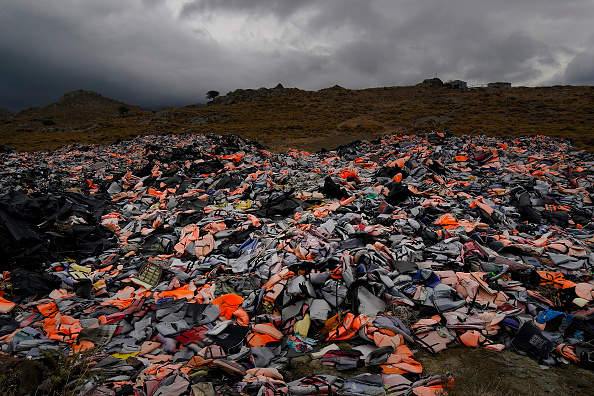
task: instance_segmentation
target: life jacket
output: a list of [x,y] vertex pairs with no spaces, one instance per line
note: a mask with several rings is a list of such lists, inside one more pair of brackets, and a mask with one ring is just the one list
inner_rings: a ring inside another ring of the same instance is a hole
[[49,302],[47,303],[38,305],[37,308],[42,315],[46,317],[53,317],[59,312],[57,306],[54,302]]
[[226,294],[215,299],[211,302],[215,305],[218,306],[222,313],[218,316],[223,316],[227,319],[231,319],[235,311],[240,307],[243,302],[243,297],[230,293],[231,294]]
[[552,307],[553,306],[555,305],[552,301],[544,297],[543,295],[536,291],[528,290],[527,291],[528,295],[533,298],[546,304]]
[[189,244],[194,241],[198,240],[200,232],[199,227],[195,224],[189,224],[182,229],[180,238],[178,242],[174,247],[177,255],[181,256],[185,255],[185,251]]
[[435,315],[430,318],[424,318],[419,320],[410,326],[415,342],[430,352],[434,355],[443,350],[447,349],[447,344],[453,341],[450,338],[442,336],[437,330],[441,324],[441,318],[439,315]]
[[476,241],[473,240],[468,242],[464,243],[461,253],[461,258],[463,263],[467,263],[464,261],[470,259],[473,257],[477,257],[481,260],[488,260],[488,255],[481,247]]
[[195,241],[194,246],[194,253],[198,258],[202,258],[209,254],[214,248],[215,242],[214,238],[212,234],[208,234],[201,238]]
[[283,380],[283,376],[280,373],[276,368],[259,368],[254,368],[246,370],[246,376],[244,377],[244,381],[262,380],[268,378],[276,379],[279,380]]
[[381,365],[383,373],[390,374],[404,374],[408,373],[421,374],[423,370],[421,364],[415,360],[412,351],[405,345],[399,345],[394,352],[387,360],[385,365]]
[[439,219],[435,220],[434,224],[439,225],[447,229],[451,229],[456,228],[460,225],[459,224],[453,214],[449,213],[447,213],[437,218]]
[[556,350],[558,354],[574,362],[575,363],[579,363],[580,361],[579,357],[576,354],[573,346],[563,343],[561,344],[557,345]]
[[266,292],[263,298],[266,301],[273,303],[283,290],[289,279],[295,275],[295,273],[287,268],[283,268],[280,272],[273,275],[264,286],[266,291]]
[[493,342],[482,335],[479,331],[475,330],[469,330],[459,336],[459,340],[465,345],[471,347],[484,347],[491,350],[500,351],[505,349],[505,345],[501,344],[497,344]]
[[576,285],[575,283],[565,279],[563,274],[558,272],[546,271],[536,271],[541,278],[541,285],[552,285],[557,288],[564,289],[575,287]]
[[387,330],[384,329],[383,331],[377,331],[373,333],[373,340],[377,347],[393,346],[395,348],[405,343],[402,335],[398,334],[391,335],[383,333]]
[[234,311],[232,315],[236,318],[237,323],[243,326],[248,326],[250,320],[249,315],[241,306],[236,310]]
[[283,338],[283,334],[271,323],[261,323],[253,326],[251,333],[246,336],[246,340],[249,346],[254,347],[261,347],[266,345],[271,342],[275,342],[280,340]]
[[361,325],[360,320],[356,322],[355,319],[357,318],[354,314],[349,312],[344,317],[342,321],[340,322],[330,331],[326,341],[335,340],[347,340],[352,338],[355,336]]
[[594,299],[594,285],[587,283],[578,283],[576,286],[575,291],[576,295],[581,298],[591,301]]

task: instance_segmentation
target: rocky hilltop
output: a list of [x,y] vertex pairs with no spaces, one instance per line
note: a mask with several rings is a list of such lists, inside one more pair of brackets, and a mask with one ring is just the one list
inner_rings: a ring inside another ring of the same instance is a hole
[[240,89],[230,92],[226,95],[217,97],[212,101],[207,104],[212,105],[224,105],[235,104],[245,102],[251,102],[277,98],[280,97],[285,96],[293,92],[299,91],[299,89],[293,88],[288,89],[283,87],[280,83],[276,87],[272,88],[246,89]]
[[[65,94],[56,102],[40,108],[28,108],[18,113],[16,117],[22,119],[28,119],[28,121],[39,122],[44,126],[47,132],[49,126],[52,131],[70,131],[77,130],[79,126],[90,122],[103,121],[125,116],[135,116],[144,112],[140,107],[127,104],[117,100],[102,96],[101,94],[92,91],[82,90],[76,90]],[[37,129],[35,124],[25,126],[34,131]]]
[[11,118],[15,115],[11,111],[5,108],[0,107],[0,121],[3,121]]
[[84,109],[86,111],[94,110],[98,113],[104,113],[111,110],[112,111],[118,112],[118,108],[122,106],[132,107],[137,111],[142,111],[140,108],[126,104],[120,101],[105,97],[98,93],[92,91],[82,90],[76,90],[63,95],[58,102],[49,105],[43,108],[44,110],[49,111],[72,110]]

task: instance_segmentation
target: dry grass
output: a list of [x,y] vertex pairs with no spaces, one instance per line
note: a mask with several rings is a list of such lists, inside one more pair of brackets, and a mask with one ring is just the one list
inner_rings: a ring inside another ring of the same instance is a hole
[[[362,90],[330,89],[315,91],[290,90],[287,95],[274,98],[228,105],[192,106],[151,111],[135,111],[128,117],[117,117],[117,108],[106,113],[81,111],[75,118],[72,108],[48,107],[42,112],[20,116],[0,125],[0,143],[21,150],[34,150],[53,149],[74,142],[105,144],[139,135],[169,133],[206,133],[225,134],[230,133],[257,140],[277,151],[292,147],[308,150],[317,150],[323,147],[332,148],[356,139],[372,139],[386,134],[401,133],[411,134],[450,130],[456,134],[484,134],[510,138],[527,135],[545,135],[572,139],[577,148],[594,149],[594,87],[574,87],[564,86],[531,88],[523,87],[461,91],[443,87],[414,86],[375,88]],[[52,119],[57,125],[45,126],[42,119]]]
[[47,383],[48,387],[43,393],[48,395],[65,396],[69,396],[79,394],[79,387],[84,385],[87,381],[91,380],[92,373],[89,370],[90,361],[96,352],[95,348],[84,352],[76,353],[69,356],[60,351],[42,352],[42,358],[40,361],[48,379]]
[[448,396],[507,396],[524,395],[529,396],[552,395],[562,395],[573,396],[594,394],[591,384],[594,379],[594,373],[578,368],[574,365],[568,367],[543,369],[534,361],[529,358],[510,351],[497,352],[485,349],[473,349],[456,345],[452,345],[449,349],[441,353],[436,357],[422,351],[415,353],[415,357],[423,364],[424,374],[450,373],[455,380],[445,388]]

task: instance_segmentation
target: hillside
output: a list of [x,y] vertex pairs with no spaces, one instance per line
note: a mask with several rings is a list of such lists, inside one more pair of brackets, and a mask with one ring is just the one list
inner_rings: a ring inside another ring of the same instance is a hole
[[0,121],[5,121],[3,120],[9,119],[15,115],[10,111],[7,109],[0,107]]
[[457,135],[465,134],[472,135],[482,134],[507,137],[527,135],[545,135],[570,138],[578,148],[594,149],[594,86],[576,86],[487,88],[472,89],[465,91],[430,84],[402,87],[388,87],[351,90],[337,86],[317,91],[306,91],[294,88],[284,88],[280,84],[273,89],[238,90],[216,99],[207,106],[192,105],[181,108],[165,108],[161,110],[144,111],[137,107],[125,105],[130,111],[123,115],[117,110],[124,104],[85,90],[67,94],[58,102],[42,108],[24,111],[0,123],[0,143],[21,150],[53,149],[72,142],[99,143],[104,144],[145,134],[180,133],[200,133],[233,134],[254,139],[276,151],[292,147],[309,150],[334,147],[355,139],[370,139],[389,134],[450,130]]
[[131,115],[139,114],[144,112],[141,108],[134,106],[109,98],[103,96],[93,91],[77,90],[64,94],[59,101],[41,108],[30,108],[22,111],[17,114],[17,118],[29,119],[30,121],[49,120],[67,125],[73,125],[82,124],[92,121],[99,121],[117,117],[122,115],[120,109],[124,107],[128,110],[122,112]]
[[[591,131],[594,124],[593,87],[558,87],[457,90],[428,83],[410,87],[392,87],[348,90],[338,86],[313,92],[278,85],[274,88],[240,89],[217,98],[208,105],[147,111],[86,91],[77,91],[66,94],[60,101],[38,109],[29,109],[16,114],[0,111],[0,145],[0,152],[11,146],[21,150],[52,149],[73,142],[89,143],[47,153],[28,155],[21,153],[3,155],[4,176],[0,179],[5,193],[3,204],[4,222],[3,246],[9,246],[9,240],[24,247],[5,252],[5,263],[23,263],[30,266],[49,262],[68,265],[75,271],[72,259],[81,264],[78,268],[97,268],[96,275],[115,297],[127,284],[125,279],[114,281],[122,266],[112,265],[104,271],[103,262],[117,258],[127,270],[138,270],[148,260],[155,258],[160,262],[186,237],[177,231],[192,224],[201,232],[213,238],[210,230],[226,231],[218,235],[217,250],[200,255],[203,248],[196,254],[198,244],[192,241],[193,248],[183,248],[184,262],[209,263],[204,257],[209,253],[227,259],[226,266],[220,266],[213,260],[213,268],[201,266],[179,278],[185,272],[171,263],[180,261],[172,258],[156,290],[161,291],[170,285],[180,291],[186,291],[186,285],[180,286],[181,279],[200,280],[199,286],[214,285],[215,280],[226,279],[230,273],[260,282],[260,277],[254,277],[251,267],[243,275],[234,271],[242,264],[237,258],[246,238],[267,241],[264,251],[275,252],[295,245],[303,235],[309,253],[303,263],[287,268],[298,268],[301,276],[313,268],[305,261],[323,263],[325,267],[316,267],[316,271],[330,271],[330,257],[310,259],[318,249],[308,242],[310,236],[319,236],[319,250],[329,254],[357,257],[357,270],[344,273],[360,278],[349,284],[348,299],[343,299],[339,308],[338,297],[335,304],[342,314],[352,310],[367,315],[362,309],[376,309],[368,304],[351,304],[353,298],[369,298],[366,283],[380,291],[375,293],[388,303],[375,313],[385,310],[403,321],[402,328],[409,328],[418,318],[445,312],[436,304],[431,309],[431,298],[424,303],[417,299],[435,279],[426,277],[427,272],[417,272],[417,261],[426,268],[463,270],[482,261],[473,256],[474,252],[466,251],[462,242],[472,241],[474,251],[479,252],[479,242],[502,253],[501,258],[511,257],[518,264],[529,257],[539,263],[537,268],[546,268],[547,279],[532,269],[529,275],[516,267],[517,274],[506,273],[505,283],[495,283],[497,290],[509,290],[511,303],[526,301],[526,294],[512,294],[518,290],[514,285],[522,285],[536,292],[534,304],[524,304],[527,320],[548,307],[565,310],[571,303],[571,311],[578,318],[577,304],[583,302],[572,295],[558,292],[548,281],[553,258],[559,260],[565,250],[573,250],[580,255],[582,269],[569,272],[573,280],[592,283],[585,254],[590,251],[594,238],[591,200],[592,186],[592,156],[579,153],[566,153],[566,144],[546,138],[520,139],[507,148],[496,151],[495,147],[506,147],[499,141],[484,139],[476,140],[477,145],[485,145],[499,154],[495,157],[466,148],[467,138],[458,139],[448,134],[427,139],[390,138],[356,146],[356,156],[346,148],[338,153],[330,152],[302,156],[297,160],[298,153],[292,152],[272,156],[255,143],[243,141],[234,136],[198,136],[206,133],[239,135],[257,140],[277,151],[292,147],[311,151],[326,148],[332,148],[356,139],[371,140],[381,135],[449,130],[458,135],[495,135],[511,138],[522,135],[551,135],[571,138],[578,147],[594,150],[594,136]],[[442,375],[444,379],[453,376],[454,381],[447,385],[449,395],[481,396],[488,395],[575,395],[590,394],[594,377],[590,360],[584,359],[582,363],[589,371],[560,358],[554,366],[540,365],[524,353],[519,354],[511,338],[518,333],[507,325],[494,341],[507,344],[510,350],[496,351],[453,344],[436,356],[416,345],[411,352],[423,368],[422,375]],[[365,372],[377,374],[381,368],[367,366],[359,371],[339,371],[306,354],[293,357],[289,366],[281,372],[287,382],[308,376],[326,374],[348,377]],[[92,282],[75,283],[76,299],[70,306],[66,297],[58,302],[71,311],[74,318],[88,319],[84,312],[93,312],[93,318],[104,312],[98,303],[108,298],[96,299],[90,289],[82,295],[79,286]],[[129,374],[130,385],[138,378],[150,379],[145,363],[149,356],[140,356],[133,372],[118,373],[118,383]],[[62,382],[77,386],[84,384],[88,377],[78,379],[61,365],[56,365],[60,375],[51,373],[52,381],[61,382],[63,373],[67,378]],[[108,360],[94,367],[102,373],[98,378],[108,380],[105,375],[120,369],[117,359],[109,355]],[[494,299],[465,301],[460,297],[465,318],[478,303],[487,308]],[[128,139],[141,134],[164,134],[108,147],[97,147],[92,144],[107,144],[117,140]],[[158,315],[154,323],[150,320],[147,328],[153,335],[170,325]],[[255,249],[257,240],[241,259],[252,266],[254,257],[266,258]],[[25,217],[18,211],[20,198],[40,213]],[[396,287],[397,278],[403,279],[396,289],[410,294],[412,301],[402,293],[386,300],[387,288]],[[591,342],[590,334],[580,330],[582,335],[573,329],[562,335]],[[124,236],[131,227],[148,226],[148,234]],[[17,383],[9,374],[0,379],[0,390]],[[388,263],[378,253],[382,245],[395,258]],[[45,265],[48,275],[56,271],[66,274],[68,269]],[[408,162],[400,149],[420,154]],[[538,206],[538,225],[528,221],[527,213],[535,214]],[[351,351],[358,342],[340,343],[339,348]],[[0,370],[7,366],[15,361],[0,356]],[[79,365],[89,378],[95,373],[83,363]],[[452,164],[455,155],[470,156],[474,157]],[[8,228],[8,221],[22,218],[17,228]],[[522,206],[532,209],[520,212],[520,197],[530,203]],[[395,266],[396,261],[412,265],[412,270]],[[203,371],[191,378],[210,381]],[[176,354],[175,361],[180,366],[187,355]],[[294,298],[309,303],[311,295],[305,294]],[[561,264],[576,264],[579,260],[567,257]],[[338,296],[338,282],[329,279],[334,292]],[[260,179],[260,171],[253,173],[259,163],[266,172]],[[469,260],[464,268],[457,263],[458,257]],[[324,324],[323,320],[310,333],[313,337]],[[113,345],[126,336],[114,333]],[[261,312],[255,309],[247,314],[249,320]],[[40,320],[38,305],[31,319]],[[515,242],[507,248],[501,241],[508,239]],[[338,202],[338,197],[351,196],[352,200]],[[30,325],[41,330],[42,320]],[[18,241],[13,235],[32,235]],[[515,315],[502,306],[503,315]],[[446,170],[437,160],[445,157]],[[107,351],[91,350],[97,357]],[[167,198],[166,210],[158,204]],[[542,193],[542,187],[549,188],[550,195]],[[156,350],[152,356],[168,356]],[[253,364],[253,356],[241,364]],[[237,150],[244,150],[249,155],[237,155]],[[252,281],[254,292],[261,285]],[[42,378],[40,373],[38,382],[30,381],[35,388]],[[423,277],[413,282],[413,273]],[[81,238],[75,233],[77,229],[85,234]],[[449,246],[458,246],[459,251],[449,250]],[[487,290],[489,285],[482,280],[482,288]],[[557,157],[563,158],[558,163],[550,164]],[[343,231],[343,226],[349,226],[353,231]],[[157,235],[167,235],[165,239],[157,239]],[[554,255],[545,256],[545,248]],[[556,301],[548,305],[543,299]],[[449,227],[452,221],[456,222],[455,228]],[[81,333],[81,340],[90,335]],[[390,281],[378,279],[379,274]],[[488,326],[499,327],[495,321]],[[119,307],[109,307],[111,313]],[[542,344],[542,338],[532,345]],[[49,392],[49,380],[44,388]],[[344,242],[344,247],[333,250]],[[221,376],[216,371],[212,378]],[[491,272],[491,267],[485,267],[485,271]],[[316,288],[325,286],[317,282]],[[300,231],[303,225],[307,233]],[[166,239],[173,243],[161,243]],[[200,229],[197,224],[207,225]],[[431,292],[432,299],[438,294]],[[352,241],[355,247],[348,248]],[[416,370],[419,366],[409,366]],[[176,133],[189,133],[182,136]]]

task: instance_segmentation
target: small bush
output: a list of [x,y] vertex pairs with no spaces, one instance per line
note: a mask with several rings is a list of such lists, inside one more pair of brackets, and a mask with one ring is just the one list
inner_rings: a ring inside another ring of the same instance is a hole
[[130,111],[128,107],[124,106],[120,106],[118,109],[119,114],[123,117],[125,117],[129,112]]
[[57,351],[51,350],[42,352],[42,357],[39,362],[48,380],[48,385],[47,394],[60,396],[77,394],[76,389],[84,385],[87,381],[91,380],[92,374],[89,370],[90,361],[96,352],[96,350],[91,349],[81,353],[75,353],[71,356],[67,356],[63,351]]

